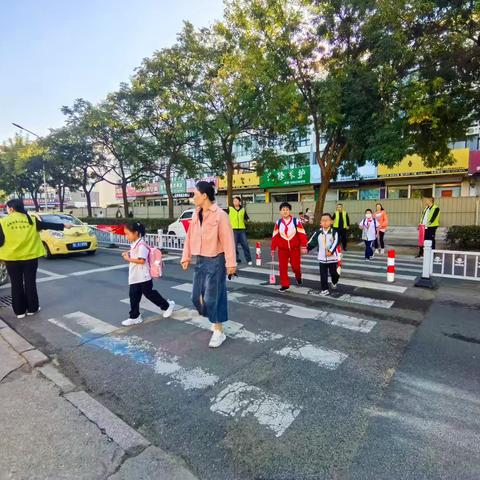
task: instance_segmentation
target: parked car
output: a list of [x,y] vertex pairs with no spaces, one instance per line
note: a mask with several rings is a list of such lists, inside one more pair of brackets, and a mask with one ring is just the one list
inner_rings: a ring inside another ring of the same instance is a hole
[[31,214],[42,221],[53,223],[69,223],[73,225],[71,229],[63,231],[43,230],[39,233],[45,249],[45,254],[46,258],[78,252],[84,252],[90,255],[96,254],[97,246],[97,239],[94,230],[86,224],[82,223],[79,219],[72,215],[58,212],[53,213],[43,212],[36,212]]
[[185,238],[191,221],[194,213],[196,209],[190,209],[184,211],[176,221],[169,225],[168,230],[168,235],[175,235],[181,238]]
[[6,283],[8,283],[9,279],[5,263],[4,263],[0,261],[0,285],[2,285]]

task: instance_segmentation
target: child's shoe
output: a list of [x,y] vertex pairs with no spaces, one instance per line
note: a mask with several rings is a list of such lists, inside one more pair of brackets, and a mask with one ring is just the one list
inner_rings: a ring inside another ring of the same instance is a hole
[[169,307],[168,309],[164,311],[163,316],[165,318],[169,318],[172,314],[174,310],[175,306],[175,302],[170,300],[167,302],[169,303]]
[[132,319],[130,318],[126,320],[122,321],[122,325],[125,326],[130,326],[138,324],[141,324],[143,321],[143,319],[141,315],[135,319]]
[[319,295],[322,296],[326,296],[330,295],[330,294],[329,290],[322,290]]

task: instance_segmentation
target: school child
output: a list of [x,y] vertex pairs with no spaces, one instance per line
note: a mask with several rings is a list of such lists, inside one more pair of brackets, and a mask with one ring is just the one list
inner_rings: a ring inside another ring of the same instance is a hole
[[166,300],[161,296],[159,292],[153,289],[153,283],[148,262],[149,254],[149,248],[145,242],[144,238],[145,234],[145,226],[137,222],[126,225],[125,234],[131,245],[130,252],[122,252],[122,256],[129,264],[129,291],[131,311],[127,320],[122,321],[122,325],[127,326],[143,323],[139,308],[142,295],[159,307],[164,311],[163,315],[164,319],[170,317],[173,312],[175,306],[175,302]]
[[362,231],[362,238],[365,243],[365,260],[371,260],[374,253],[373,250],[373,244],[377,237],[378,233],[378,225],[377,221],[373,216],[372,209],[366,209],[364,218],[359,224],[359,226]]
[[332,288],[335,289],[339,280],[338,267],[338,254],[337,250],[339,239],[338,232],[332,227],[333,219],[329,213],[322,213],[320,224],[321,228],[315,232],[309,241],[307,246],[308,252],[318,247],[318,257],[320,273],[321,287],[320,295],[325,296],[330,294],[328,287],[328,276],[329,272],[332,282]]
[[288,290],[290,286],[290,282],[288,274],[288,265],[289,261],[295,276],[297,285],[302,285],[301,262],[301,253],[307,253],[306,245],[308,240],[303,226],[299,219],[295,218],[291,214],[292,207],[289,203],[285,202],[280,205],[281,218],[276,222],[273,233],[271,247],[272,256],[274,256],[276,248],[278,251],[278,255],[280,278],[281,285],[280,292],[284,292]]

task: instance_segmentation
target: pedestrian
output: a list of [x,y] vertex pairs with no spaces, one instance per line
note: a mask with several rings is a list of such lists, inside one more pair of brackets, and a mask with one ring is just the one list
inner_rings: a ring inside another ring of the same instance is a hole
[[133,211],[130,211],[128,215],[128,218],[134,218],[134,214]]
[[305,230],[300,220],[291,215],[292,206],[289,203],[285,202],[280,205],[281,218],[275,224],[272,239],[271,247],[272,257],[274,256],[276,250],[278,249],[278,256],[281,287],[279,292],[284,292],[288,290],[290,286],[290,282],[288,274],[288,263],[290,262],[291,267],[295,275],[297,285],[302,285],[301,260],[301,253],[307,253],[307,238]]
[[242,204],[240,197],[236,196],[233,200],[233,206],[228,208],[230,223],[233,229],[235,242],[237,264],[241,262],[239,251],[239,245],[243,250],[245,259],[248,265],[252,265],[252,259],[248,242],[246,230],[246,223],[249,219],[248,215]]
[[[436,205],[433,197],[424,197],[423,200],[424,209],[421,217],[420,224],[424,226],[425,230],[424,240],[432,240],[432,249],[435,249],[435,239],[436,231],[440,224],[440,209],[438,205]],[[424,248],[423,245],[419,247],[419,252],[416,258],[423,257],[423,252]]]
[[20,319],[33,315],[40,311],[36,282],[36,277],[38,266],[38,259],[46,254],[39,234],[39,230],[54,230],[61,231],[72,226],[68,223],[64,224],[44,222],[30,216],[25,209],[23,201],[19,199],[12,199],[7,202],[7,216],[0,219],[0,260],[5,262],[10,279],[12,296],[12,305],[15,315]]
[[299,211],[299,221],[304,225],[308,223],[308,218],[304,213],[302,210],[300,213]]
[[362,238],[365,243],[365,259],[370,261],[374,253],[372,247],[378,233],[378,225],[376,220],[374,217],[371,209],[366,209],[364,218],[359,224],[360,229],[362,230]]
[[305,212],[305,218],[307,223],[312,224],[313,224],[314,216],[309,208],[307,208]]
[[388,227],[388,216],[381,203],[376,203],[376,211],[374,217],[377,222],[378,228],[378,235],[375,240],[374,245],[375,250],[375,254],[381,253],[383,255],[385,252],[385,246],[384,239],[385,233]]
[[336,211],[333,215],[333,226],[338,233],[340,242],[342,247],[343,251],[347,251],[348,230],[350,226],[350,221],[348,213],[343,209],[343,204],[339,203],[336,208]]
[[228,319],[226,276],[230,277],[236,273],[236,263],[234,233],[227,214],[215,202],[215,189],[211,182],[201,181],[196,184],[193,200],[197,208],[193,215],[186,237],[181,262],[182,268],[187,271],[193,256],[197,256],[193,279],[192,301],[200,315],[208,318],[212,325],[213,333],[208,346],[214,348],[221,346],[226,339],[223,329],[223,325]]
[[121,208],[118,208],[116,213],[116,217],[117,219],[122,218],[122,213],[120,209]]
[[164,311],[163,315],[164,319],[170,317],[173,312],[175,305],[175,301],[168,301],[161,296],[159,292],[153,289],[153,282],[148,261],[149,255],[149,248],[144,239],[145,235],[145,226],[138,222],[134,222],[127,225],[124,233],[130,243],[130,250],[122,253],[123,259],[129,263],[129,283],[130,313],[128,319],[122,321],[122,325],[129,326],[139,324],[143,322],[143,318],[140,312],[140,304],[142,296],[144,296],[153,303]]
[[310,239],[307,246],[309,252],[317,247],[320,273],[321,289],[320,295],[327,296],[330,294],[328,286],[328,276],[329,272],[332,282],[332,288],[336,289],[339,280],[338,267],[338,257],[337,248],[339,240],[338,233],[332,226],[333,221],[330,213],[322,213],[320,224],[320,229],[316,231]]

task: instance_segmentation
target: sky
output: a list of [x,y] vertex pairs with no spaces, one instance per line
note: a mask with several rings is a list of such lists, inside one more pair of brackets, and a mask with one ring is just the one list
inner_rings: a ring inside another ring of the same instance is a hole
[[223,10],[222,0],[0,0],[0,144],[18,131],[11,123],[17,123],[40,135],[48,134],[49,129],[62,126],[63,116],[59,109],[64,105],[71,105],[78,97],[94,102],[102,100],[106,94],[117,89],[120,83],[128,80],[137,66],[154,51],[173,44],[185,20],[189,20],[196,26],[206,26],[221,18]]

